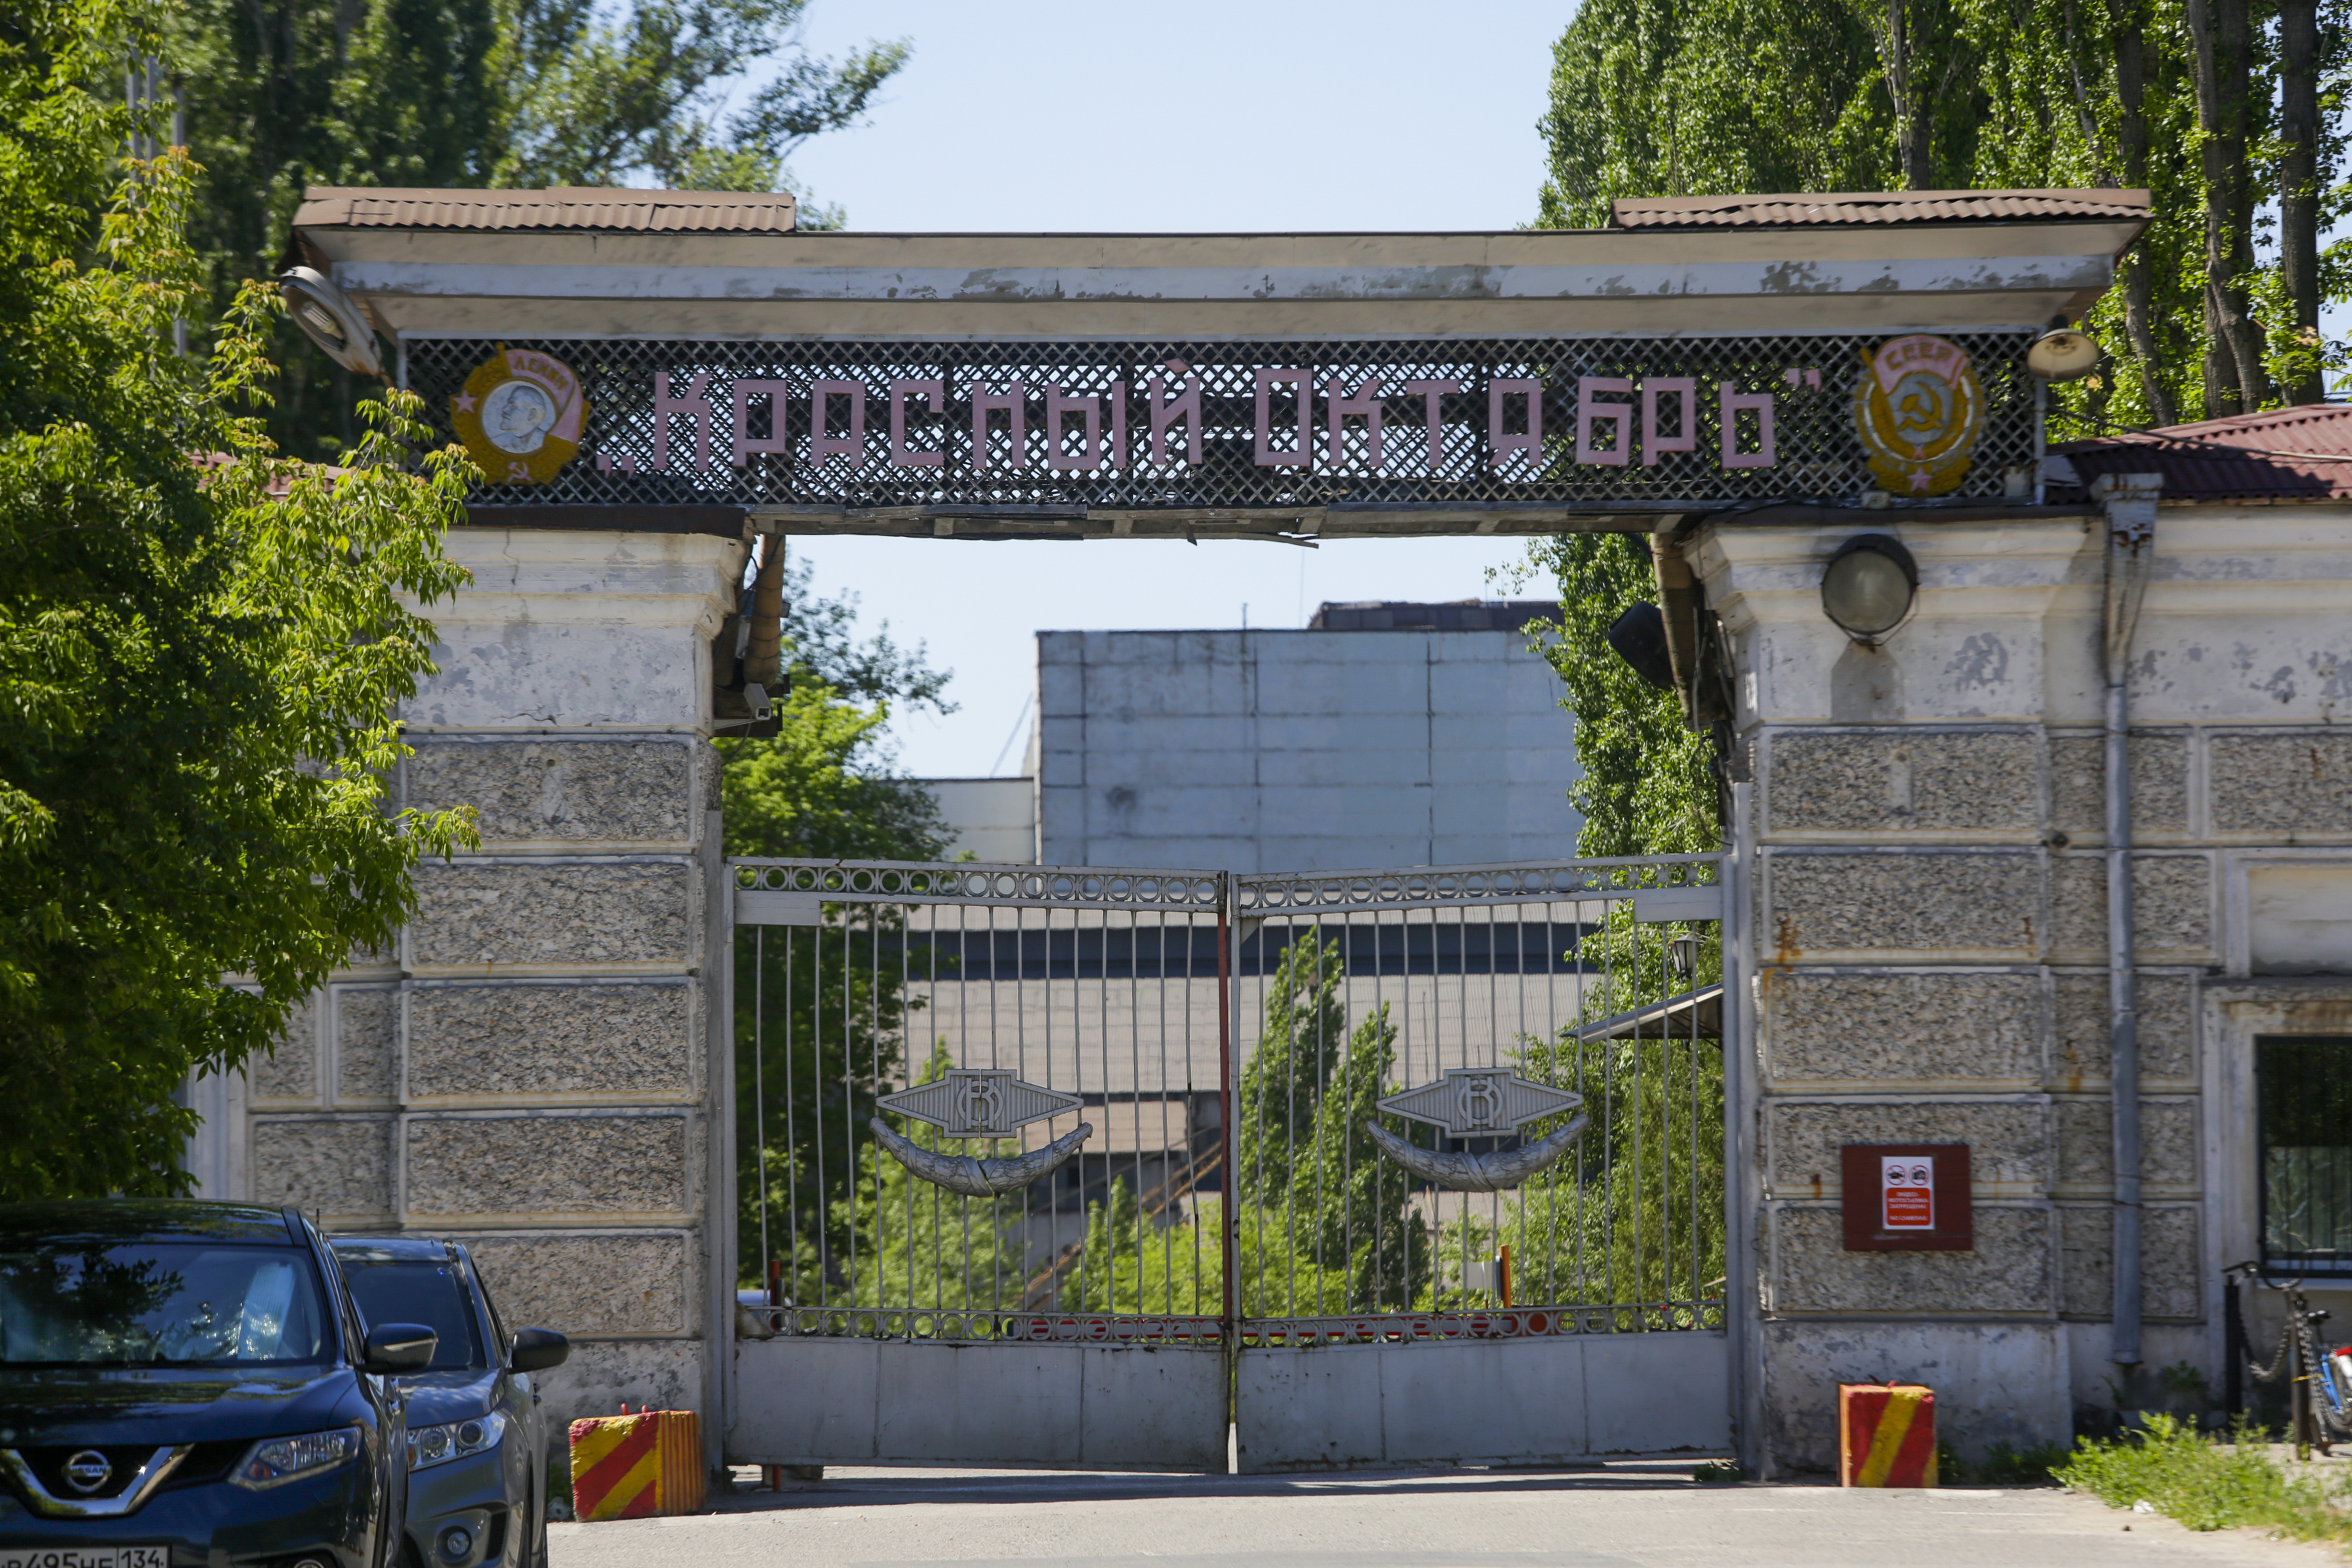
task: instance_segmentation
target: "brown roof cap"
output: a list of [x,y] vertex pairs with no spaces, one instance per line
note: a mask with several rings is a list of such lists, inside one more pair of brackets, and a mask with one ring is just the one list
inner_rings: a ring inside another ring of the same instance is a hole
[[2151,199],[2148,190],[2088,189],[1909,191],[1906,192],[1730,195],[1621,199],[1612,202],[1612,226],[1624,228],[1813,227],[1934,223],[2043,221],[2112,221],[2147,218]]
[[2063,444],[2053,448],[2070,461],[2085,489],[2102,474],[2158,471],[2164,476],[2162,496],[2168,500],[2327,500],[2352,498],[2352,404],[2318,404],[2253,413]]
[[484,231],[549,229],[687,233],[790,233],[795,228],[795,199],[790,193],[743,193],[556,186],[542,190],[470,190],[312,186],[294,218],[294,227],[390,227]]

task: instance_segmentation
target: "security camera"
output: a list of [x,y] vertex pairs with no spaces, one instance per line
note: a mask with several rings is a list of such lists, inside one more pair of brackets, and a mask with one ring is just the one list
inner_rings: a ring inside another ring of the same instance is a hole
[[297,327],[340,365],[355,373],[373,376],[383,374],[373,330],[341,289],[315,268],[297,265],[281,274],[278,280]]
[[747,683],[742,692],[753,722],[764,722],[773,718],[772,704],[763,687],[756,683]]

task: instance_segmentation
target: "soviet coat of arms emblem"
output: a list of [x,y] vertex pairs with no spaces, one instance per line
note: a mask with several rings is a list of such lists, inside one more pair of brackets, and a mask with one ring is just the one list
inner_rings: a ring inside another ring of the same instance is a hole
[[1940,496],[1957,489],[1968,473],[1985,419],[1985,397],[1966,353],[1946,339],[1916,333],[1889,340],[1866,358],[1855,394],[1855,422],[1874,478],[1882,489],[1901,497]]
[[451,403],[452,424],[491,484],[545,484],[578,452],[587,409],[577,375],[565,363],[545,353],[501,347],[499,353],[478,366]]

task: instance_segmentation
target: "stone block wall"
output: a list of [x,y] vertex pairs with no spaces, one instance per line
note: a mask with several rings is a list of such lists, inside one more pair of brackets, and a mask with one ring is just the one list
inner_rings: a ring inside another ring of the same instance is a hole
[[419,868],[416,914],[392,952],[359,956],[298,1015],[275,1056],[250,1065],[243,1089],[241,1157],[225,1163],[238,1196],[301,1205],[332,1231],[455,1237],[470,1245],[509,1325],[543,1324],[573,1336],[573,1359],[543,1381],[559,1421],[633,1403],[705,1408],[719,1365],[707,1350],[727,1245],[710,1210],[727,1077],[710,1062],[714,1002],[719,761],[709,742],[707,641],[730,604],[745,546],[709,537],[460,530],[449,549],[475,569],[476,587],[434,611],[442,673],[410,704],[412,756],[395,779],[394,804],[426,812],[470,806],[482,840],[478,851]]
[[[2280,999],[2336,931],[2338,967],[2352,969],[2352,749],[2336,721],[2352,660],[2352,616],[2315,621],[2292,659],[2260,645],[2289,609],[2352,600],[2352,509],[2282,518],[2207,508],[2162,511],[2154,578],[2135,640],[2129,754],[2142,1108],[2144,1370],[2136,1381],[2109,1360],[2114,1261],[2104,739],[2096,655],[2103,542],[2096,518],[1893,527],[1920,563],[1915,616],[1874,651],[1851,645],[1819,611],[1819,571],[1851,529],[1711,527],[1693,552],[1744,676],[1738,725],[1752,783],[1741,792],[1752,1070],[1742,1124],[1753,1203],[1751,1279],[1759,1320],[1747,1413],[1758,1455],[1773,1474],[1832,1468],[1835,1383],[1902,1376],[1937,1386],[1943,1429],[1968,1456],[1993,1444],[2062,1441],[2126,1401],[2161,1404],[2152,1370],[2187,1362],[2220,1390],[2220,1267],[2254,1252],[2251,1024],[2211,1002],[2222,982],[2251,985],[2272,1028],[2301,1005]],[[1976,1244],[1969,1253],[1843,1251],[1838,1149],[1848,1142],[1969,1143]]]

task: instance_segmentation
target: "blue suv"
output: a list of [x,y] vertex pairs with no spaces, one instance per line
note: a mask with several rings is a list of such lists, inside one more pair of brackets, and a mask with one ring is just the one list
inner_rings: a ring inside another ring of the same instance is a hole
[[327,1243],[294,1209],[179,1201],[109,1200],[0,1205],[0,1568],[400,1568],[409,1482],[408,1436],[397,1378],[430,1365],[437,1341],[429,1325],[383,1321],[366,1326]]

